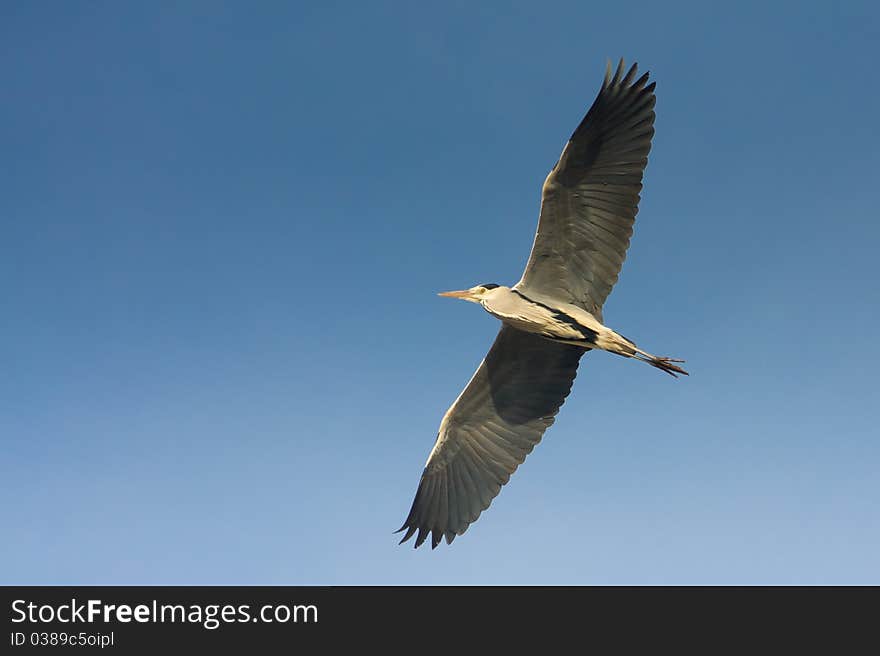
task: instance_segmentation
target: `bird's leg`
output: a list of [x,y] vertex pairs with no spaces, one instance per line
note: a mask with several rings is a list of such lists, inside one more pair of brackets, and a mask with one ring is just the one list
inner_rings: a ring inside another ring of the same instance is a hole
[[606,326],[599,324],[597,328],[589,327],[596,331],[595,346],[604,350],[626,357],[634,358],[647,363],[675,377],[679,375],[689,375],[687,371],[673,363],[682,363],[685,360],[655,356],[637,347],[635,343]]

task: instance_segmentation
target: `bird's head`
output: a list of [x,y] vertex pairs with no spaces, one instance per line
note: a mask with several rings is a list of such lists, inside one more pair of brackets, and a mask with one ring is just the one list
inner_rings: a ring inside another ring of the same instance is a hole
[[487,297],[494,290],[499,288],[499,285],[492,283],[484,283],[465,290],[444,292],[438,294],[439,296],[457,298],[477,303],[479,303]]

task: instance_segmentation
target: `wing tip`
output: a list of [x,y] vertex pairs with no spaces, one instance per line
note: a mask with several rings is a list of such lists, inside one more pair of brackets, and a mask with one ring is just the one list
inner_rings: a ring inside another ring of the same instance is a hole
[[624,59],[621,57],[618,62],[618,64],[615,72],[613,81],[612,82],[612,86],[616,86],[620,83],[624,68]]
[[394,532],[396,534],[402,532],[405,528],[407,531],[405,535],[404,535],[398,543],[400,545],[409,540],[415,532],[415,527],[407,524],[404,524],[401,528]]
[[396,535],[406,530],[407,532],[397,544],[400,545],[412,538],[418,532],[413,548],[416,549],[426,542],[429,534],[431,537],[430,543],[432,550],[436,549],[445,539],[446,545],[451,545],[452,543],[459,534],[450,529],[445,530],[441,529],[431,529],[407,523],[392,533]]
[[612,68],[612,58],[606,59],[606,70],[604,80],[602,86],[603,91],[611,89],[620,90],[634,89],[638,90],[644,87],[643,91],[648,92],[652,92],[656,85],[655,81],[646,87],[645,86],[651,75],[650,70],[646,70],[637,80],[635,77],[638,71],[638,62],[634,61],[624,76],[625,62],[624,58],[619,58],[616,68]]

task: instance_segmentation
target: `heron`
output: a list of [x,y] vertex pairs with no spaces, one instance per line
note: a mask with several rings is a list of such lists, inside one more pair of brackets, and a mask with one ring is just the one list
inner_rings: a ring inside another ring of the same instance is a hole
[[557,162],[544,181],[538,227],[522,278],[513,287],[486,283],[439,295],[479,304],[503,323],[494,343],[465,388],[443,416],[436,441],[425,464],[409,514],[399,532],[405,531],[401,544],[416,535],[414,546],[420,547],[430,534],[433,549],[445,538],[448,545],[478,519],[550,427],[572,387],[582,355],[596,349],[644,362],[675,377],[688,374],[679,365],[683,360],[653,355],[603,323],[602,307],[617,280],[628,249],[654,130],[655,82],[648,83],[650,73],[637,77],[636,63],[625,73],[622,58],[613,74],[610,60],[598,96],[567,142]]

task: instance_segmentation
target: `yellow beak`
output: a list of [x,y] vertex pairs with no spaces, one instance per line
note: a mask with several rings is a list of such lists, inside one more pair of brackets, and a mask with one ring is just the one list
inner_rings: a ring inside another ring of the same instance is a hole
[[462,290],[458,291],[451,291],[439,293],[438,295],[444,297],[460,298],[467,299],[472,298],[473,294],[470,290]]

